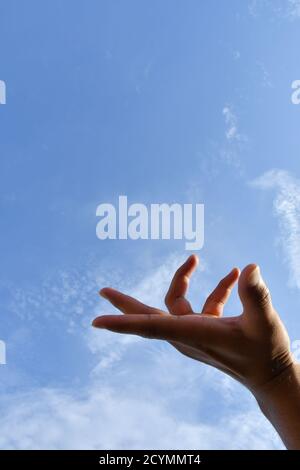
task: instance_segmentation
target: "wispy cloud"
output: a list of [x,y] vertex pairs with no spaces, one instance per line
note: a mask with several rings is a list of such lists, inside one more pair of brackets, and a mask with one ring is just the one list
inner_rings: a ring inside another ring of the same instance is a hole
[[267,15],[274,18],[286,20],[295,20],[300,18],[300,0],[250,0],[248,4],[248,10],[250,15],[255,18],[263,14]]
[[290,0],[288,1],[287,12],[287,16],[292,19],[296,19],[300,18],[300,0]]
[[280,228],[279,242],[282,248],[285,258],[290,270],[290,283],[300,289],[300,181],[296,178],[286,171],[273,169],[262,175],[252,182],[253,186],[263,189],[275,189],[275,196],[273,206],[275,215],[278,219]]
[[264,63],[262,62],[257,62],[258,68],[259,68],[262,79],[262,86],[265,88],[273,88],[273,84],[271,80],[270,75]]
[[0,442],[0,448],[11,449],[164,449],[274,449],[283,448],[279,440],[270,426],[258,412],[237,413],[229,419],[220,417],[215,424],[200,423],[196,424],[185,420],[179,420],[163,406],[158,393],[149,400],[135,394],[125,396],[121,391],[91,388],[90,390],[75,394],[69,391],[50,389],[39,389],[24,395],[15,396],[13,401],[8,397],[6,401],[6,409],[2,411]]
[[225,106],[222,111],[223,115],[224,115],[225,121],[227,127],[225,133],[227,141],[240,140],[240,136],[238,132],[237,123],[237,118],[235,114],[230,106]]
[[225,141],[220,149],[220,155],[222,160],[229,166],[233,168],[240,174],[242,174],[242,163],[240,157],[242,148],[247,141],[247,137],[240,132],[238,122],[238,117],[236,112],[233,106],[228,104],[222,108],[222,113],[224,117],[225,125]]
[[[64,283],[56,276],[47,282],[48,292],[55,293],[53,302],[48,306],[47,317],[51,317],[51,308],[55,310],[54,324],[60,323],[61,329],[70,323],[65,319],[77,304],[78,308],[71,316],[76,328],[76,342],[81,337],[82,343],[89,352],[86,379],[71,387],[57,388],[49,386],[45,388],[36,386],[28,392],[13,392],[9,395],[1,397],[1,427],[0,448],[51,449],[152,448],[225,449],[280,448],[281,444],[272,428],[260,414],[255,403],[246,390],[222,373],[183,356],[165,342],[149,341],[133,336],[120,335],[81,327],[87,319],[87,313],[81,309],[96,285],[112,284],[148,303],[160,307],[174,271],[183,260],[182,256],[175,253],[161,261],[158,267],[148,269],[130,281],[131,288],[121,275],[108,276],[105,267],[97,271],[88,269],[85,275],[73,272],[63,275]],[[35,297],[37,290],[31,288],[29,296],[23,290],[22,317],[26,323],[26,309],[39,311],[42,305],[46,305],[43,295]],[[95,304],[91,301],[89,315],[103,313],[105,304],[98,296]],[[216,396],[220,401],[215,408]],[[47,432],[43,432],[47,422]],[[210,411],[206,417],[208,407]]]

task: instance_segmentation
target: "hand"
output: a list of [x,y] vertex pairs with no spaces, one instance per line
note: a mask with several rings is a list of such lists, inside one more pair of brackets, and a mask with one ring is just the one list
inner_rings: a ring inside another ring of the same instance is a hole
[[[144,337],[169,341],[174,347],[187,356],[215,367],[223,371],[245,385],[256,395],[292,365],[293,361],[290,351],[288,335],[277,313],[272,306],[270,294],[261,276],[259,266],[249,265],[240,273],[236,267],[221,281],[207,299],[200,314],[195,313],[185,296],[188,288],[189,280],[198,263],[197,257],[193,255],[177,270],[165,299],[169,313],[146,305],[131,297],[110,288],[103,288],[99,293],[126,315],[107,315],[96,318],[93,322],[93,326],[120,333],[134,334]],[[243,308],[242,315],[231,317],[222,317],[224,307],[235,284],[239,278],[238,289]]]

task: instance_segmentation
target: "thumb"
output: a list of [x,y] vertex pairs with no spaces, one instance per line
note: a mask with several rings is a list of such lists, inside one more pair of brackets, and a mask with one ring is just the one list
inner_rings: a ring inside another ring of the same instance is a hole
[[254,315],[258,314],[261,316],[262,314],[269,318],[272,314],[273,310],[270,293],[261,275],[259,266],[255,264],[249,264],[242,272],[239,279],[238,290],[240,298],[244,308],[244,312],[248,315]]

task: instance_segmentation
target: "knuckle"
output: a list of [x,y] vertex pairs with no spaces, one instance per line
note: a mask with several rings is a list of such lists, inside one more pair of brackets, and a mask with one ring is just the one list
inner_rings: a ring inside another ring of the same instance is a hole
[[148,315],[149,322],[146,329],[145,333],[145,337],[152,339],[156,338],[158,334],[158,330],[157,325],[153,320],[153,318],[151,314]]
[[177,277],[180,277],[182,273],[182,266],[178,268],[175,272],[173,279],[175,279],[175,280],[179,278]]
[[223,288],[227,286],[226,285],[225,279],[221,279],[223,280],[220,280],[217,287],[219,288]]
[[217,287],[217,288],[221,290],[223,294],[229,295],[231,292],[232,288],[228,286],[228,284],[225,279],[222,279],[219,283]]
[[270,303],[270,292],[268,288],[267,287],[263,287],[260,292],[259,295],[259,300],[262,306],[265,306]]
[[257,300],[261,307],[266,307],[270,302],[271,297],[270,296],[270,292],[268,288],[264,285],[263,284],[258,286],[257,287],[256,285],[254,294]]

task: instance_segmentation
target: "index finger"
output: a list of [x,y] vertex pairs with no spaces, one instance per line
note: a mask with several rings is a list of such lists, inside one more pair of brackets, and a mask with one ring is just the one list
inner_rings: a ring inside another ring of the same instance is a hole
[[162,313],[157,309],[149,306],[128,295],[122,293],[112,288],[107,287],[100,290],[100,295],[107,299],[110,303],[121,311],[125,314],[147,314]]
[[152,339],[160,339],[169,340],[177,338],[178,339],[180,335],[180,330],[178,323],[175,325],[174,317],[162,313],[162,314],[120,315],[106,315],[98,317],[93,321],[92,325],[97,328],[101,328],[120,333],[137,335]]
[[206,318],[199,315],[177,316],[161,313],[159,314],[122,315],[106,315],[98,317],[93,321],[92,325],[97,328],[106,329],[113,332],[137,335],[147,338],[154,339],[158,339],[170,341],[179,341],[185,343],[191,343],[196,342],[203,345],[210,341],[213,341],[215,336],[218,334],[218,329],[216,324],[210,325]]

